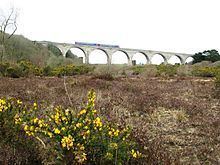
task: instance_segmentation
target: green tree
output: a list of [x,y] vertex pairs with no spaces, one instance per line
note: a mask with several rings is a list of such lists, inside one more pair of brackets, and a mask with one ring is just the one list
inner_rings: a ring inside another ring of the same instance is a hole
[[193,64],[196,63],[203,61],[209,61],[213,62],[220,61],[220,55],[218,51],[214,49],[210,50],[204,50],[206,51],[196,53],[193,57],[194,59]]
[[52,52],[54,55],[58,56],[62,56],[62,52],[59,50],[60,49],[55,46],[51,44],[48,44],[47,49],[48,47],[48,50]]

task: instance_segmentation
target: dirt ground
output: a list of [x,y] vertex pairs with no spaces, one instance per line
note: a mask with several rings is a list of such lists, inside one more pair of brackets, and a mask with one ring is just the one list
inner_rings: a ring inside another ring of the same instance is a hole
[[61,78],[51,77],[21,78],[17,79],[7,78],[0,78],[0,97],[14,97],[20,99],[24,102],[29,103],[38,102],[49,106],[58,105],[62,105],[66,107],[72,106],[79,110],[85,102],[87,93],[91,88],[95,89],[97,96],[96,107],[105,118],[120,125],[130,125],[133,129],[132,135],[141,146],[141,150],[145,156],[145,163],[162,164],[168,164],[172,163],[179,164],[220,164],[220,100],[213,97],[215,94],[214,83],[212,79],[183,77],[167,78],[147,78],[135,76],[133,77],[120,77],[110,81],[89,76],[77,76],[73,77]]

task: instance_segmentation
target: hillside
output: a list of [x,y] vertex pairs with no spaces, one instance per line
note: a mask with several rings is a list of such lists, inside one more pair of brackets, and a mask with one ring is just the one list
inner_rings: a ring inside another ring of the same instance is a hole
[[[62,56],[56,48],[50,46],[46,47],[40,44],[35,41],[32,41],[28,39],[21,35],[14,35],[13,37],[8,40],[6,40],[4,58],[3,56],[3,61],[6,62],[14,63],[21,60],[27,60],[39,66],[44,66],[48,65],[57,66],[62,64],[77,63],[79,62],[75,55],[69,56],[75,58],[63,58]],[[71,54],[71,52],[68,53]]]

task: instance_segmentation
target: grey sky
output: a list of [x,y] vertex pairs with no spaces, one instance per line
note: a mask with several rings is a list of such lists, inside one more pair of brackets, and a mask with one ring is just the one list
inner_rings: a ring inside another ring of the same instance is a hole
[[17,34],[21,34],[30,39],[35,40],[49,40],[59,42],[72,42],[76,41],[91,42],[109,44],[117,44],[123,47],[177,52],[188,53],[193,53],[207,49],[219,49],[220,27],[219,19],[220,13],[220,4],[219,0],[107,0],[20,0],[0,0],[1,4],[0,8],[7,9],[13,6],[19,10],[19,22]]

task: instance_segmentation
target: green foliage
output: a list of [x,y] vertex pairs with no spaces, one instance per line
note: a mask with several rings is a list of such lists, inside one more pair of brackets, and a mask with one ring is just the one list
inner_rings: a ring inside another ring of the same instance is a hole
[[69,58],[65,58],[62,56],[57,56],[59,57],[53,56],[52,56],[47,60],[47,64],[45,65],[52,67],[53,68],[66,65],[73,64],[74,62],[74,60]]
[[0,70],[1,76],[16,78],[22,77],[35,76],[41,76],[42,74],[42,69],[40,68],[28,61],[20,61],[20,62],[16,64],[4,63],[0,63]]
[[40,66],[44,66],[46,62],[48,59],[52,54],[48,49],[40,44],[31,41],[23,37],[24,36],[15,35],[9,40],[5,43],[5,50],[4,61],[12,62],[14,63],[18,61],[25,60],[26,60],[30,61],[36,65]]
[[49,45],[47,46],[48,50],[52,52],[55,56],[62,56],[62,52],[59,50],[60,49],[55,46],[51,44],[47,44]]
[[138,75],[144,72],[145,68],[144,66],[134,66],[133,68],[132,66],[133,74],[134,75]]
[[212,50],[207,50],[203,52],[196,53],[193,57],[194,58],[193,63],[193,64],[203,61],[208,61],[215,62],[220,60],[220,55],[218,51],[214,49]]
[[32,63],[28,61],[20,61],[18,64],[19,67],[24,77],[25,76],[29,76],[33,75],[38,76],[42,75],[42,69],[38,67]]
[[52,70],[51,73],[54,76],[58,76],[58,77],[62,76],[66,75],[64,76],[69,76],[78,75],[85,74],[93,70],[95,68],[90,67],[86,65],[76,66],[72,64],[64,66],[61,66],[57,67]]
[[66,65],[61,66],[52,68],[53,67],[48,66],[41,68],[35,65],[29,61],[25,61],[23,60],[15,64],[5,63],[0,63],[0,76],[6,77],[10,77],[15,78],[21,77],[40,76],[58,76],[58,77],[66,75],[67,76],[80,75],[89,73],[89,72],[94,70],[94,67],[88,66],[89,65],[84,65],[76,66],[72,64]]
[[195,67],[192,72],[193,77],[194,76],[205,77],[214,77],[219,71],[220,73],[220,68],[216,67]]
[[177,74],[177,70],[179,66],[178,64],[174,65],[167,65],[161,64],[157,66],[156,65],[157,71],[157,76],[167,76],[171,77],[176,75]]
[[47,67],[44,67],[42,72],[43,76],[47,76],[51,75],[52,69],[50,66],[45,66]]
[[68,52],[67,50],[66,57],[69,58],[73,58],[74,59],[79,58],[69,50]]
[[6,74],[7,68],[11,65],[9,63],[0,63],[0,76],[6,76]]
[[7,77],[15,78],[18,78],[22,76],[22,73],[20,69],[17,65],[13,65],[9,66],[6,70],[5,75]]

